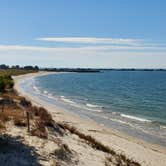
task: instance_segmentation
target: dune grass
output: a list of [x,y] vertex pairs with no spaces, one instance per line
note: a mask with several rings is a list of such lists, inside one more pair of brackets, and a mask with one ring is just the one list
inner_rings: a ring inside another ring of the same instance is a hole
[[67,129],[68,130],[73,134],[77,135],[78,137],[82,139],[93,148],[97,150],[103,151],[104,152],[110,155],[110,157],[107,157],[106,160],[106,164],[107,164],[106,166],[114,164],[118,166],[142,166],[139,163],[133,160],[128,158],[123,154],[117,154],[114,150],[113,151],[110,147],[106,146],[100,142],[96,140],[96,139],[89,135],[85,135],[85,134],[79,131],[74,127],[64,123],[59,123],[59,124],[63,129]]
[[34,127],[31,131],[31,135],[36,136],[40,138],[42,138],[47,139],[48,137],[48,133],[44,124],[44,123],[39,120],[36,120],[34,126]]
[[7,121],[12,120],[13,120],[14,124],[17,126],[26,126],[27,124],[26,120],[25,111],[20,109],[15,103],[13,104],[12,102],[12,105],[8,104],[9,105],[5,106],[3,113],[1,110],[0,116],[0,120],[4,125]]

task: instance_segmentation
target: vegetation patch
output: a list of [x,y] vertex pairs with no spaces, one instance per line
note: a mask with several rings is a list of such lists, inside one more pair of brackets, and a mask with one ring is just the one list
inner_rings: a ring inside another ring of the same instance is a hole
[[11,89],[13,87],[14,83],[10,75],[5,74],[1,74],[0,77],[0,92],[3,92],[7,89]]
[[3,122],[0,121],[0,135],[6,128]]
[[69,145],[64,144],[60,145],[59,149],[55,150],[55,152],[54,153],[58,160],[59,159],[65,161],[71,161],[72,156],[73,156],[72,152],[69,148],[68,146]]
[[44,123],[39,120],[36,120],[35,123],[34,127],[31,131],[31,135],[36,136],[40,138],[42,138],[47,139],[48,137],[48,133],[45,127]]
[[[86,135],[85,134],[80,132],[74,127],[67,124],[62,123],[58,124],[65,129],[69,130],[71,133],[76,134],[80,138],[84,140],[85,140],[85,142],[91,146],[91,147],[104,152],[109,154],[112,157],[106,158],[106,163],[107,165],[105,166],[111,166],[113,164],[117,165],[118,166],[141,166],[140,164],[135,161],[131,159],[128,159],[125,155],[121,154],[117,154],[114,150],[110,149],[109,147],[104,145],[100,142],[93,138],[92,136]],[[109,163],[110,165],[108,165]]]

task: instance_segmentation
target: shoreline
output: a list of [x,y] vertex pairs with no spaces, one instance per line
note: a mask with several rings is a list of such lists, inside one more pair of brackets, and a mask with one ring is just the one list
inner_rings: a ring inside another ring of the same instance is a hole
[[76,115],[72,113],[65,112],[64,110],[60,109],[49,103],[39,99],[27,93],[19,86],[21,82],[26,80],[27,79],[35,77],[40,76],[51,74],[55,74],[55,72],[37,72],[39,73],[34,73],[18,76],[13,77],[15,84],[14,89],[22,96],[23,96],[29,100],[35,105],[44,107],[46,109],[51,113],[54,120],[58,122],[65,122],[75,127],[80,131],[87,134],[92,136],[97,140],[101,142],[105,145],[110,147],[117,152],[125,154],[126,156],[135,160],[139,162],[140,164],[153,166],[158,165],[164,166],[166,162],[166,148],[158,145],[152,144],[150,144],[144,141],[132,137],[120,132],[113,129],[107,128],[98,124],[92,120],[87,120],[83,119]]

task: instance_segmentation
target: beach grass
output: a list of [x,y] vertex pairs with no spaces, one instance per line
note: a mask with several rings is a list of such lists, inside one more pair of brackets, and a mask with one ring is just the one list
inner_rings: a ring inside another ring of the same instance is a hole
[[140,164],[132,159],[127,158],[124,154],[119,154],[117,153],[109,147],[96,140],[96,139],[89,135],[87,135],[79,131],[78,130],[78,129],[74,127],[64,123],[59,123],[59,127],[60,126],[64,129],[66,129],[70,131],[71,133],[76,135],[80,138],[82,139],[93,148],[96,148],[94,149],[102,151],[110,155],[112,157],[107,157],[106,160],[106,165],[110,165],[115,164],[121,166],[121,165],[126,166],[141,166]]

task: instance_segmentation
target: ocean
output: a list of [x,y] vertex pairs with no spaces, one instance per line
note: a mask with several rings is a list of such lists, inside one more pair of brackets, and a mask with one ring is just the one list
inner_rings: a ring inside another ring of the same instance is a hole
[[57,106],[65,110],[76,114],[83,118],[91,119],[97,122],[98,124],[118,130],[131,136],[139,138],[151,143],[158,144],[166,147],[166,71],[109,71],[102,71],[99,73],[61,73],[36,77],[25,81],[21,83],[21,87],[28,93]]

